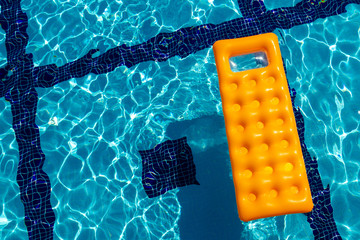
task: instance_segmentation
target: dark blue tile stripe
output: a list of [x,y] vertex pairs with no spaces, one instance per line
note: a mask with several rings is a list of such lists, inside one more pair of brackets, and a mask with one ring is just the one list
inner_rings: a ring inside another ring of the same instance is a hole
[[307,219],[313,232],[315,240],[340,240],[342,239],[337,229],[333,215],[333,209],[331,205],[330,198],[330,192],[329,185],[324,189],[318,168],[317,159],[311,156],[306,146],[304,137],[305,131],[304,119],[300,109],[294,106],[294,102],[296,95],[295,89],[292,89],[292,99],[294,114],[295,115],[298,132],[301,144],[302,151],[304,158],[306,169],[311,191],[314,207],[310,213],[306,213]]
[[[151,61],[165,61],[170,58],[176,56],[185,57],[200,50],[211,47],[216,40],[238,38],[265,33],[272,32],[277,28],[288,29],[294,26],[309,23],[321,18],[337,15],[346,12],[345,7],[350,3],[360,3],[360,0],[328,0],[323,3],[321,1],[305,0],[293,7],[281,8],[263,12],[258,16],[253,15],[258,12],[256,9],[257,4],[252,4],[254,10],[249,10],[244,14],[251,17],[239,18],[216,25],[214,24],[206,24],[193,27],[183,28],[171,33],[161,33],[144,43],[132,46],[123,45],[111,49],[97,57],[93,58],[91,57],[98,49],[92,50],[85,56],[73,62],[58,67],[54,64],[33,68],[33,74],[36,80],[35,87],[50,87],[56,84],[70,79],[76,77],[81,77],[90,73],[99,74],[110,72],[120,66],[125,66],[130,67],[142,62]],[[238,1],[243,10],[248,1]]]
[[21,9],[19,0],[5,1],[0,1],[1,7],[0,23],[6,34],[7,66],[0,71],[1,75],[2,89],[6,86],[6,91],[1,91],[1,96],[5,95],[5,99],[11,103],[11,109],[13,117],[13,121],[12,125],[15,132],[16,140],[18,144],[20,157],[18,167],[17,176],[17,180],[20,190],[20,195],[25,211],[25,223],[28,231],[29,239],[53,239],[53,228],[55,220],[55,215],[50,203],[51,187],[49,178],[42,168],[45,160],[45,156],[41,149],[39,129],[35,122],[36,113],[37,109],[38,95],[34,87],[34,79],[32,75],[33,65],[33,61],[32,54],[26,54],[25,51],[28,41],[28,36],[26,32],[28,25],[28,19],[25,13]]

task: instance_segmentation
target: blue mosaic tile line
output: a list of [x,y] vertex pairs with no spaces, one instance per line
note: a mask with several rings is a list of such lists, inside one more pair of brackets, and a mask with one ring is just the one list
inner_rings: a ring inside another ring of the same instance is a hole
[[[25,221],[30,239],[52,239],[55,215],[50,204],[51,187],[49,178],[42,169],[45,159],[45,154],[41,151],[39,129],[35,122],[38,97],[35,87],[51,87],[61,82],[74,78],[83,77],[90,73],[99,74],[110,72],[116,68],[124,65],[130,67],[145,61],[164,61],[175,56],[185,57],[200,50],[211,47],[214,42],[221,39],[237,38],[274,31],[277,28],[287,29],[297,25],[309,23],[319,18],[324,18],[344,13],[346,5],[353,3],[359,4],[360,0],[305,0],[299,3],[295,7],[281,8],[265,11],[261,1],[238,1],[240,9],[246,9],[246,3],[250,3],[251,8],[243,12],[244,17],[218,24],[206,24],[199,26],[183,28],[171,33],[161,33],[144,43],[132,46],[123,45],[109,50],[97,57],[92,57],[98,49],[91,50],[83,57],[59,67],[54,64],[34,67],[32,54],[26,54],[25,50],[28,42],[28,36],[26,32],[28,21],[26,14],[21,9],[20,0],[0,0],[1,9],[0,22],[6,34],[7,65],[0,69],[0,95],[10,102],[13,116],[13,127],[19,147],[19,161],[17,179],[20,189],[20,196],[25,208]],[[326,190],[315,191],[314,200],[331,212],[328,195]],[[316,219],[316,214],[321,215],[323,207],[309,218]],[[311,220],[315,227],[321,226],[315,220]],[[321,240],[321,235],[314,231],[315,236],[319,235]],[[257,9],[260,5],[260,16]],[[320,190],[320,184],[316,184]],[[326,227],[326,231],[332,230]]]
[[[36,67],[34,73],[36,80],[35,87],[51,87],[59,83],[73,78],[82,77],[90,73],[99,74],[111,72],[117,67],[122,66],[130,67],[146,61],[154,61],[161,62],[175,56],[185,57],[200,50],[211,47],[216,40],[237,38],[271,32],[278,28],[287,29],[298,25],[310,23],[318,19],[333,16],[346,12],[345,7],[351,3],[360,3],[360,0],[332,0],[322,1],[304,0],[293,7],[281,8],[267,11],[259,16],[250,18],[239,18],[222,23],[217,25],[213,24],[206,24],[198,26],[183,28],[171,33],[161,33],[143,43],[137,45],[131,46],[122,45],[111,49],[97,57],[92,58],[92,55],[100,49],[92,49],[88,54],[77,60],[59,67],[54,64]],[[257,10],[249,11],[244,15],[250,15]],[[239,3],[244,2],[243,9],[245,8],[247,1],[239,1]],[[255,7],[255,4],[249,6]]]
[[333,215],[333,209],[331,205],[330,198],[330,190],[329,185],[324,189],[323,185],[318,168],[317,159],[314,157],[312,158],[306,146],[304,137],[305,131],[304,119],[300,109],[294,106],[294,101],[296,97],[296,93],[295,89],[291,89],[291,97],[293,105],[294,115],[295,115],[298,132],[301,144],[302,151],[304,158],[306,169],[311,191],[313,201],[314,205],[313,210],[309,213],[305,213],[306,216],[314,235],[314,240],[340,240],[342,239],[337,229]]
[[28,20],[27,16],[21,9],[19,0],[14,1],[1,1],[1,10],[0,23],[6,34],[7,65],[1,72],[2,74],[0,84],[1,96],[5,95],[5,99],[11,103],[11,110],[13,118],[12,124],[19,148],[19,161],[16,179],[20,189],[20,195],[25,211],[25,223],[28,231],[29,239],[52,239],[55,216],[54,212],[50,203],[51,187],[49,176],[42,169],[45,159],[45,155],[41,149],[39,129],[35,122],[38,99],[38,95],[34,87],[34,79],[32,72],[34,67],[32,54],[26,54],[25,51],[29,38],[26,32],[28,25]]

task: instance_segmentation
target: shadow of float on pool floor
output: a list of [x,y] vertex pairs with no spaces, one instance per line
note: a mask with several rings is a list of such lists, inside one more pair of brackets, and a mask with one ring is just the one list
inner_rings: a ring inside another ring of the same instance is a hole
[[238,216],[233,183],[229,176],[229,172],[228,165],[223,161],[228,161],[226,153],[223,149],[227,150],[227,145],[225,144],[216,148],[209,149],[204,153],[194,154],[195,163],[197,168],[197,178],[201,185],[182,188],[178,194],[178,198],[182,208],[181,215],[179,223],[181,239],[188,240],[196,240],[200,239],[215,240],[221,239],[225,240],[240,239],[243,226]]
[[[171,139],[187,136],[189,145],[192,149],[197,172],[196,176],[201,186],[193,185],[181,188],[178,194],[178,198],[181,205],[181,215],[179,223],[180,233],[181,240],[197,240],[201,239],[214,240],[222,239],[227,240],[240,239],[243,228],[242,223],[238,217],[233,182],[229,175],[231,170],[230,167],[227,142],[222,140],[218,142],[219,144],[213,144],[202,151],[202,148],[192,146],[191,142],[196,142],[196,136],[201,141],[210,142],[212,141],[206,141],[203,137],[214,131],[212,138],[219,139],[219,129],[224,129],[223,136],[225,136],[225,132],[223,119],[219,116],[212,116],[193,120],[174,123],[169,126],[167,134]],[[197,130],[196,134],[191,133],[192,128]]]

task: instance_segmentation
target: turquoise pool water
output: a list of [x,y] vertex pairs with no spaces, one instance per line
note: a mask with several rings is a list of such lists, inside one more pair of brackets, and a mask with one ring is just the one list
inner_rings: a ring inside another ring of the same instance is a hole
[[[47,159],[44,169],[49,175],[52,186],[52,204],[56,214],[55,239],[222,239],[270,239],[312,239],[313,235],[304,215],[296,214],[243,223],[238,220],[233,189],[217,76],[212,49],[206,49],[183,59],[176,57],[162,63],[146,62],[131,68],[121,67],[110,73],[96,76],[92,75],[62,83],[50,89],[37,89],[40,97],[37,122],[41,132],[42,147]],[[286,30],[277,30],[290,84],[298,93],[296,103],[301,107],[306,123],[305,140],[312,155],[318,157],[319,169],[324,185],[330,184],[335,219],[339,232],[344,239],[360,239],[359,210],[360,170],[358,161],[360,140],[358,123],[360,118],[359,95],[359,82],[360,56],[359,47],[360,5],[349,5],[347,13]],[[171,0],[127,1],[34,1],[23,0],[22,7],[29,17],[28,32],[30,39],[27,51],[33,53],[36,66],[55,63],[59,66],[76,59],[94,48],[100,48],[101,52],[124,43],[131,45],[141,43],[158,34],[205,23],[220,23],[241,16],[236,1],[224,0],[175,1]],[[194,155],[200,186],[191,186],[171,191],[158,198],[148,199],[141,184],[141,160],[137,150],[150,149],[160,141],[186,135]],[[24,212],[15,178],[18,159],[18,150],[11,124],[12,120],[9,103],[0,100],[1,130],[0,186],[1,192],[0,239],[27,239],[27,233],[23,220]],[[5,33],[0,31],[0,64],[6,64]],[[264,2],[268,8],[291,6],[297,2],[268,0]]]

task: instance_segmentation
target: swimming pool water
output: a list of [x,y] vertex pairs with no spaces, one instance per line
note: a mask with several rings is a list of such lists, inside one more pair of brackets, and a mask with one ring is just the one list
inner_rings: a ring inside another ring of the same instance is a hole
[[[313,235],[304,215],[296,214],[243,223],[238,221],[217,77],[212,49],[205,49],[182,59],[176,57],[164,62],[145,62],[130,68],[120,67],[108,74],[87,76],[65,82],[48,89],[38,89],[39,98],[37,123],[40,129],[42,147],[47,159],[44,169],[50,178],[52,186],[52,205],[57,216],[54,239],[222,239],[289,239],[311,239]],[[277,30],[290,86],[297,90],[296,104],[301,107],[305,120],[305,141],[312,155],[317,157],[324,186],[330,184],[334,216],[339,232],[344,239],[360,239],[359,212],[360,173],[358,160],[360,140],[358,123],[360,118],[358,69],[360,69],[360,54],[358,45],[360,30],[360,5],[347,5],[348,12],[287,30]],[[209,23],[217,24],[240,16],[236,1],[176,1],[172,0],[124,1],[51,1],[23,0],[22,7],[29,17],[29,44],[26,52],[33,52],[35,65],[55,63],[59,66],[76,59],[94,48],[100,48],[101,52],[124,43],[131,45],[141,43],[161,32],[170,32],[180,28]],[[191,186],[169,192],[158,198],[148,199],[141,184],[141,160],[137,150],[149,149],[159,142],[186,135],[193,151],[200,186]],[[18,160],[18,149],[11,126],[12,120],[9,103],[0,100],[1,117],[0,132],[1,141],[0,178],[1,200],[0,239],[27,239],[27,232],[23,221],[24,211],[16,182],[16,171]],[[269,9],[292,5],[297,2],[268,0],[264,2]],[[5,34],[0,30],[0,64],[6,63]]]

